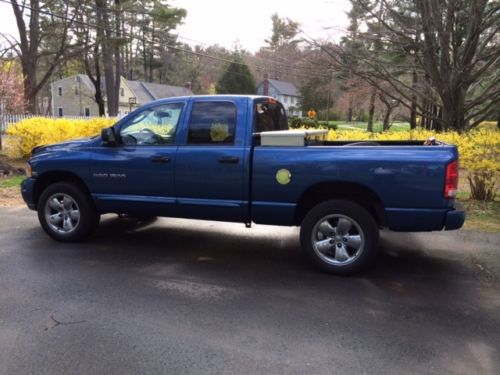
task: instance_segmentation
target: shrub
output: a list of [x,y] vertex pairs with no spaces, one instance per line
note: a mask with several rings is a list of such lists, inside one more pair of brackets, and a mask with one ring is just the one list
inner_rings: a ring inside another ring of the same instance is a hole
[[318,121],[318,124],[320,128],[325,128],[323,129],[329,128],[327,129],[335,130],[337,129],[337,125],[331,122],[323,121]]
[[87,120],[56,119],[42,118],[30,118],[9,126],[6,133],[12,137],[8,145],[8,155],[13,158],[25,158],[29,156],[33,148],[37,146],[51,144],[61,142],[66,140],[93,136],[99,134],[103,128],[113,125],[116,120],[107,118],[95,118]]
[[291,116],[288,118],[289,128],[294,129],[301,127],[300,126],[300,118],[296,116]]

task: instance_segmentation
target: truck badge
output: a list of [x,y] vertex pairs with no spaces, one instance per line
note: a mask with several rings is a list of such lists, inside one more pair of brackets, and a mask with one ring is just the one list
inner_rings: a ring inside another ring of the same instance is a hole
[[279,184],[286,185],[290,183],[291,182],[291,178],[292,176],[289,170],[285,169],[281,169],[277,171],[276,175],[276,179]]

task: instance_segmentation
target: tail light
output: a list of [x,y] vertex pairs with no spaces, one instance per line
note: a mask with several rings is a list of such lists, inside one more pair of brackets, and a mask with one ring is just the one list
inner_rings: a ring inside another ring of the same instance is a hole
[[459,168],[458,159],[448,164],[446,168],[446,173],[444,193],[444,197],[447,199],[451,199],[455,198],[458,190]]

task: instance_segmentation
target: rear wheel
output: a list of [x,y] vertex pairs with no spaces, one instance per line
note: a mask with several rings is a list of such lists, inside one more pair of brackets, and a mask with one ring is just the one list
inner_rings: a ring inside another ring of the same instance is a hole
[[42,193],[38,202],[38,216],[41,226],[49,236],[56,240],[64,242],[78,242],[86,239],[94,232],[98,225],[100,218],[92,203],[91,199],[85,191],[76,184],[63,182],[49,185]]
[[341,275],[349,275],[358,272],[369,265],[375,257],[378,238],[378,227],[372,215],[363,207],[353,202],[345,200],[331,200],[320,203],[308,212],[301,225],[301,244],[306,257],[317,267],[328,272]]

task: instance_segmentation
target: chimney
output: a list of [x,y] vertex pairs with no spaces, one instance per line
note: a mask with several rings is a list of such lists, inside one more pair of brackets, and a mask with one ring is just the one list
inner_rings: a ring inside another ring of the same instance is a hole
[[191,90],[192,85],[191,82],[186,82],[184,85],[184,86],[186,89]]
[[265,74],[264,74],[263,91],[263,95],[265,96],[269,96],[269,82],[268,77],[269,77],[267,73]]

